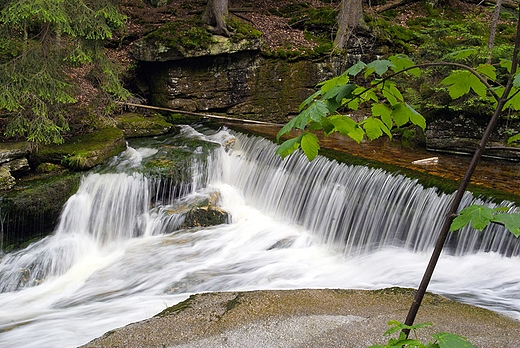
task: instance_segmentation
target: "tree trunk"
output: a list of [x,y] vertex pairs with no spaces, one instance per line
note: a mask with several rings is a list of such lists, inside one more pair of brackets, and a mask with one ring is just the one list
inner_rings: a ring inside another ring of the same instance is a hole
[[[500,14],[502,4],[502,0],[497,0],[493,15],[490,31],[490,34],[488,42],[488,48],[489,50],[493,49],[496,34],[497,26]],[[491,53],[490,55],[490,61],[491,59]]]
[[346,49],[347,47],[348,40],[355,30],[363,24],[362,0],[342,0],[340,6],[339,13],[337,19],[338,30],[334,42],[334,48],[340,50]]
[[225,19],[228,14],[228,0],[208,0],[206,8],[203,15],[203,19],[205,23],[212,27],[211,32],[217,35],[229,36],[230,34],[226,28]]

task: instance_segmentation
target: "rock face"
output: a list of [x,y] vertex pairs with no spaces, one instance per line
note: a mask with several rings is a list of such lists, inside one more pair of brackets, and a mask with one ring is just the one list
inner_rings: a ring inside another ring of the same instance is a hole
[[215,56],[223,54],[229,54],[247,51],[259,51],[262,42],[259,39],[253,40],[244,39],[236,41],[226,37],[214,35],[210,43],[199,48],[193,49],[188,49],[179,45],[171,45],[157,37],[151,36],[146,37],[134,43],[133,52],[134,58],[140,61],[147,62],[161,62],[172,61],[205,56]]
[[[488,120],[479,120],[458,115],[459,116],[448,116],[435,119],[429,122],[425,133],[426,137],[426,145],[429,150],[457,153],[471,154],[475,151],[485,130]],[[487,149],[484,154],[486,156],[518,161],[520,161],[520,148],[516,147],[503,145],[509,136],[520,132],[520,122],[511,123],[501,120],[497,125],[488,143]]]
[[275,122],[287,122],[289,116],[297,114],[299,104],[315,91],[315,84],[333,75],[336,70],[334,64],[329,62],[313,62],[305,60],[294,62],[262,57],[258,52],[240,52],[240,53],[201,57],[162,63],[141,63],[140,75],[148,89],[150,101],[153,105],[186,111],[224,113],[233,117]]
[[30,170],[29,164],[27,158],[30,153],[30,144],[26,142],[20,142],[16,143],[5,143],[0,146],[0,191],[12,189],[16,183],[15,177],[19,176]]

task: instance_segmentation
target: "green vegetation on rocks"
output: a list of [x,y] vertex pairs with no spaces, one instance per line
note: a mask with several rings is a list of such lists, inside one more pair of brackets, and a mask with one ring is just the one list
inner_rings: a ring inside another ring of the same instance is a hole
[[30,180],[23,180],[12,190],[1,194],[0,201],[0,211],[3,227],[3,251],[7,252],[22,247],[27,241],[43,237],[51,232],[55,227],[64,204],[78,189],[81,175],[69,172],[58,175],[54,173],[40,176]]
[[84,170],[92,168],[96,165],[100,164],[108,158],[118,154],[126,148],[126,143],[121,130],[116,127],[106,127],[93,132],[75,137],[60,145],[48,145],[44,146],[37,152],[31,156],[31,161],[36,165],[46,162],[65,165],[69,168],[76,170]]

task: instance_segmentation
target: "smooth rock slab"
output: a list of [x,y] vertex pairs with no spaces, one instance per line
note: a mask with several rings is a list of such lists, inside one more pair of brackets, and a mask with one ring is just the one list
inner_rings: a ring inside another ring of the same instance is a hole
[[[377,291],[347,290],[295,290],[209,293],[193,295],[187,300],[165,310],[152,318],[111,331],[84,346],[89,348],[98,347],[242,347],[366,347],[373,344],[384,344],[389,338],[382,335],[388,328],[388,320],[404,321],[415,291],[407,289],[392,288]],[[439,295],[427,294],[415,323],[432,322],[435,326],[418,331],[419,338],[431,340],[431,333],[445,332],[456,333],[467,337],[475,347],[496,348],[515,348],[520,346],[520,322],[487,310],[449,300]]]

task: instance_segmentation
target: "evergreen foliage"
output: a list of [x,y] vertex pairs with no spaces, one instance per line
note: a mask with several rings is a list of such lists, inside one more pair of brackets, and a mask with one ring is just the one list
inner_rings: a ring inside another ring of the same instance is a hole
[[112,38],[113,31],[123,27],[125,18],[120,14],[110,0],[7,0],[2,4],[0,16],[0,109],[6,113],[9,119],[6,131],[6,136],[24,136],[29,141],[39,143],[63,143],[62,131],[69,130],[62,106],[76,102],[74,81],[68,74],[69,68],[86,64],[101,70],[103,78],[102,89],[124,99],[129,94],[121,85],[113,66],[103,52],[103,41]]

